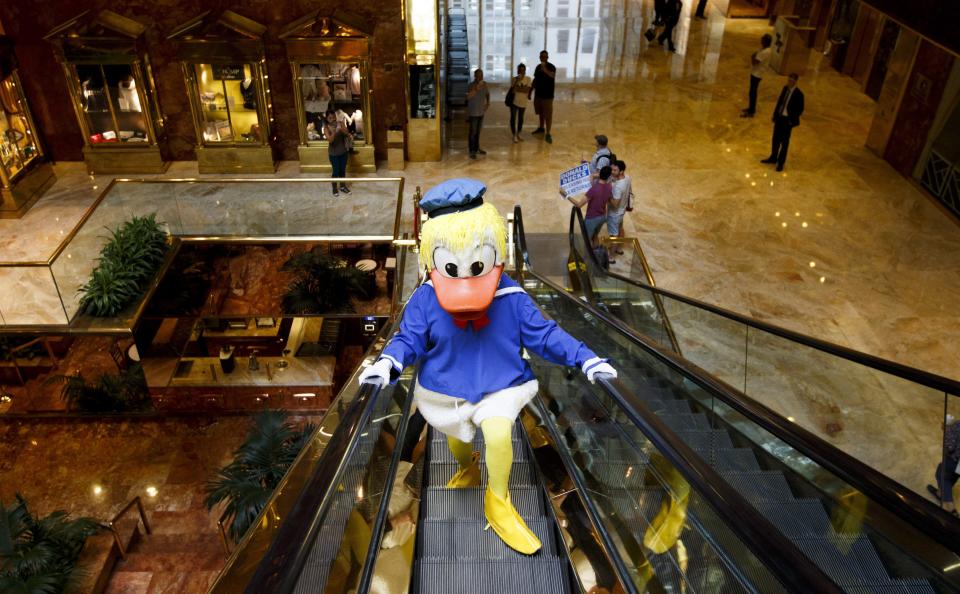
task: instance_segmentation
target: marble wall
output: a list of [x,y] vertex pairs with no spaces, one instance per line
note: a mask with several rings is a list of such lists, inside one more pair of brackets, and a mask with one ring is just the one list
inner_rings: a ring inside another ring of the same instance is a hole
[[893,18],[905,26],[922,33],[929,38],[955,52],[960,53],[960,38],[956,31],[956,25],[960,20],[960,4],[954,0],[914,0],[907,2],[900,0],[863,0],[863,3],[869,5]]
[[920,45],[901,105],[885,152],[884,157],[895,169],[905,176],[910,177],[914,167],[926,143],[938,106],[955,59],[953,55],[924,39]]
[[[226,2],[191,2],[187,0],[121,0],[117,2],[69,0],[20,0],[0,3],[0,18],[8,35],[14,38],[24,84],[39,129],[53,160],[81,160],[82,136],[71,105],[62,68],[56,61],[52,45],[42,38],[65,20],[86,10],[108,9],[150,25],[146,35],[150,58],[157,84],[161,110],[166,119],[169,147],[168,159],[193,160],[196,141],[190,108],[180,64],[176,59],[176,45],[165,39],[172,29],[207,9],[230,9],[266,25],[266,57],[275,114],[274,144],[284,160],[297,160],[298,128],[292,88],[292,77],[283,42],[277,37],[283,28],[292,21],[318,8],[330,15],[343,5],[335,0],[245,0],[233,4]],[[387,1],[351,4],[350,10],[366,19],[373,28],[371,81],[373,90],[374,138],[378,158],[386,158],[386,127],[406,122],[404,62],[405,45],[401,1]]]
[[906,89],[906,85],[921,38],[914,32],[908,29],[902,28],[900,34],[890,59],[886,76],[878,99],[875,113],[865,145],[876,154],[882,156],[886,148],[895,121],[895,117]]

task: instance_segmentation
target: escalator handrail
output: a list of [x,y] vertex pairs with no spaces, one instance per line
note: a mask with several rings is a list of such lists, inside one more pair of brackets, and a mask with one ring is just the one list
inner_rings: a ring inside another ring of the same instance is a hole
[[379,383],[364,383],[342,417],[315,470],[306,483],[297,500],[283,521],[271,546],[245,589],[245,594],[259,594],[265,592],[288,593],[293,591],[322,524],[324,513],[329,506],[341,471],[356,449],[363,428],[369,420],[381,389]]
[[[682,356],[681,347],[666,312],[660,293],[652,293],[655,306],[660,316],[661,324],[674,352]],[[570,252],[581,258],[575,244],[575,227],[579,229],[583,238],[588,237],[585,222],[579,208],[572,207],[570,226],[568,233],[570,248]],[[644,271],[650,282],[650,286],[654,286],[652,272],[641,250],[639,254]],[[594,292],[592,279],[589,278],[589,273],[578,268],[578,274],[583,273],[587,278],[581,277],[581,285],[589,287],[590,292]],[[600,265],[595,254],[591,249],[590,261],[596,270],[607,272]],[[587,298],[595,299],[590,303],[596,303],[595,297],[591,295]],[[641,249],[639,243],[635,241],[637,249]],[[590,245],[589,241],[583,245]]]
[[367,594],[372,584],[377,559],[388,519],[390,505],[395,479],[401,458],[407,430],[411,416],[410,412],[414,398],[415,374],[410,383],[411,387],[404,401],[401,413],[401,420],[394,441],[394,448],[389,467],[377,514],[372,525],[370,541],[356,590],[357,594]]
[[[960,555],[960,524],[951,515],[929,500],[772,410],[690,362],[664,349],[620,320],[585,303],[578,301],[595,316],[672,368],[687,376],[723,402],[806,457],[810,459],[952,552]],[[539,279],[551,286],[556,286],[545,279]],[[695,306],[697,301],[683,298]],[[673,298],[673,293],[663,292]],[[661,290],[640,285],[648,289]]]
[[[956,397],[960,397],[960,381],[872,355],[762,321],[680,294],[601,268],[594,253],[586,254],[596,265],[596,269],[611,277],[659,295],[665,296],[734,321],[826,353]],[[572,208],[571,215],[572,220],[578,218],[582,221],[582,215],[578,208]],[[574,225],[571,220],[570,238],[571,250],[574,245],[573,241]]]
[[[842,589],[811,561],[765,517],[761,514],[715,470],[707,464],[661,420],[618,382],[615,386],[608,378],[599,378],[598,383],[654,445],[671,463],[746,545],[790,591],[829,593],[842,593]],[[521,211],[519,206],[515,208],[514,227],[518,269],[522,261],[528,264]],[[588,308],[592,312],[597,310],[581,301],[562,288],[530,271],[532,276],[575,304]]]
[[775,526],[752,505],[663,421],[639,398],[610,375],[597,377],[597,383],[666,459],[682,474],[684,478],[710,505],[713,509],[759,559],[763,562],[788,590],[798,592],[839,593],[844,591]]

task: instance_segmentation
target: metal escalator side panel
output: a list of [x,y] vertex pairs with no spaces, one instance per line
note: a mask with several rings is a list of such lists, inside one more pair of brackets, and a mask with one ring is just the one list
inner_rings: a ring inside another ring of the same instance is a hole
[[[357,428],[359,405],[372,397],[371,389],[361,389],[357,380],[358,368],[331,404],[312,437],[291,465],[258,518],[233,550],[225,566],[209,590],[211,594],[234,594],[245,589],[275,542],[284,521],[300,500],[306,485],[325,464],[332,473],[339,465],[347,443],[337,444],[332,438],[339,432],[346,434],[348,441]],[[368,350],[367,357],[372,358],[380,351],[393,328],[393,324],[385,324],[377,338]]]

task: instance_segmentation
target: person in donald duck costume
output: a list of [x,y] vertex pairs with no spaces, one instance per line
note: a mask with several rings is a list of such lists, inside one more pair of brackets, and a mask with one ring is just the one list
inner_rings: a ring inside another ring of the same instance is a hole
[[414,392],[417,408],[431,426],[446,435],[450,449],[460,468],[447,484],[447,488],[480,487],[479,452],[473,452],[472,443],[478,426],[484,438],[488,481],[483,506],[488,524],[508,546],[524,554],[535,554],[542,546],[510,501],[508,482],[513,461],[512,426],[522,409],[538,393],[538,382],[522,353],[524,348],[556,364],[579,367],[593,383],[597,374],[617,374],[612,366],[543,315],[526,291],[503,273],[506,250],[506,226],[503,218],[493,205],[484,202],[485,184],[473,179],[452,179],[441,183],[426,193],[419,205],[429,218],[422,228],[420,259],[430,278],[415,290],[404,311],[400,326],[376,362],[361,372],[360,381],[394,382],[405,367],[419,361],[419,371]]

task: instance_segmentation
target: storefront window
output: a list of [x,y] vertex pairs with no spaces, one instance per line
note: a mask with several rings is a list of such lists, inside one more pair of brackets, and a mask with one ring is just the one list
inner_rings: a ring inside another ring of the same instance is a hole
[[347,125],[354,137],[354,143],[366,143],[365,115],[363,111],[363,90],[361,69],[359,63],[341,62],[323,62],[300,65],[300,81],[303,100],[304,117],[303,121],[306,128],[307,141],[323,141],[322,122],[324,114],[329,110],[334,111],[338,119]]
[[202,133],[204,143],[219,143],[262,142],[258,110],[258,101],[257,86],[253,76],[254,70],[252,64],[194,64],[200,99]]
[[7,180],[11,179],[26,167],[29,163],[40,155],[32,128],[26,112],[26,102],[15,75],[0,81],[0,160]]
[[86,122],[90,143],[94,145],[105,143],[149,143],[146,121],[141,104],[140,93],[131,64],[93,65],[77,64],[76,71],[79,82],[80,102]]

